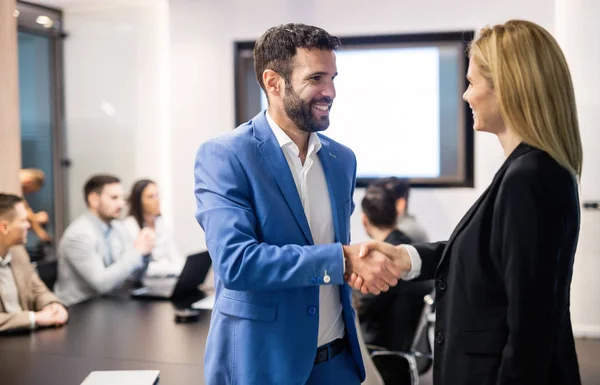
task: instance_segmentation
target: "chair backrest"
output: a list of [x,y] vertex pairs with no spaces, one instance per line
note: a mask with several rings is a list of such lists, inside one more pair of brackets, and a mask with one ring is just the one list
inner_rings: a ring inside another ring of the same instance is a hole
[[366,374],[365,381],[361,384],[366,385],[385,385],[383,380],[381,376],[377,370],[365,343],[362,334],[360,325],[358,321],[358,315],[355,319],[355,324],[358,336],[358,339],[365,368]]
[[414,337],[411,347],[411,351],[415,356],[417,367],[419,374],[422,374],[428,371],[431,367],[433,363],[433,335],[431,332],[435,326],[434,299],[434,290],[432,293],[425,296],[423,300],[425,305],[422,312]]

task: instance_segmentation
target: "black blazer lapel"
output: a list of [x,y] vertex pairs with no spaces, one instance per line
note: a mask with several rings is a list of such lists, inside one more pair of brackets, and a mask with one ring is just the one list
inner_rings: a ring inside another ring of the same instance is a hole
[[509,156],[502,165],[495,175],[491,183],[481,196],[469,210],[461,220],[453,232],[445,248],[437,268],[439,269],[442,265],[446,257],[452,243],[464,228],[470,221],[472,217],[477,211],[481,204],[486,198],[490,190],[494,188],[501,181],[504,174],[509,165],[516,159],[527,152],[531,151],[531,147],[525,143],[521,142]]

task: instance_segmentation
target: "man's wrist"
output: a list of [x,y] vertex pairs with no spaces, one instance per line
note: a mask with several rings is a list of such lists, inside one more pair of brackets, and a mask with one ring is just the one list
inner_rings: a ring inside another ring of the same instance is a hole
[[350,247],[346,245],[342,245],[342,252],[344,260],[344,275],[349,275],[353,272],[353,268],[351,260],[349,257],[349,253],[347,253],[347,248]]
[[29,313],[30,328],[31,330],[35,329],[36,323],[36,317],[34,312],[32,311],[27,312]]

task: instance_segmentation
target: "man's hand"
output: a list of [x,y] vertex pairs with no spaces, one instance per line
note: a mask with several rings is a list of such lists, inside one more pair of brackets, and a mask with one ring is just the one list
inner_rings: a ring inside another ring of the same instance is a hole
[[36,325],[41,326],[59,326],[63,325],[67,322],[68,318],[68,313],[65,307],[58,303],[51,303],[43,308],[42,310],[35,313]]
[[[359,256],[361,259],[370,258],[382,253],[387,257],[388,261],[387,267],[390,272],[394,272],[395,277],[399,278],[411,270],[412,264],[410,256],[404,247],[400,245],[396,246],[387,243],[374,241],[370,241],[361,245]],[[348,278],[349,285],[365,294],[369,292],[376,294],[380,294],[372,289],[372,285],[369,285],[367,279],[358,272],[352,271]]]
[[51,309],[54,316],[55,324],[56,325],[63,325],[67,322],[68,318],[68,313],[66,309],[62,304],[56,303],[52,303],[48,305],[44,308],[49,308]]
[[145,227],[141,229],[135,242],[135,248],[143,255],[149,255],[154,247],[155,243],[155,234],[154,230],[148,227]]
[[55,323],[54,314],[52,309],[47,306],[42,309],[42,310],[35,313],[35,322],[37,326],[53,326]]
[[43,225],[47,224],[49,220],[49,216],[47,212],[45,211],[40,211],[34,214],[35,218],[35,219],[39,224]]
[[367,291],[376,294],[380,294],[380,292],[389,290],[390,286],[395,286],[398,281],[397,276],[401,273],[385,255],[377,251],[372,251],[365,256],[361,257],[361,245],[355,245],[351,246],[343,246],[344,254],[346,261],[346,275],[349,277],[354,274],[363,278],[360,285],[365,287],[363,292]]

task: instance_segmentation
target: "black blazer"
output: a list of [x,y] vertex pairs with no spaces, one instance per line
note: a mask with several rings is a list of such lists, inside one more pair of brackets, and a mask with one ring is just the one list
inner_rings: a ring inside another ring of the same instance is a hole
[[574,177],[544,152],[522,143],[510,155],[495,176],[491,184],[460,222],[447,242],[415,245],[422,259],[421,279],[436,278],[436,321],[434,379],[435,385],[562,385],[581,384],[570,318],[570,286],[580,221],[578,187]]

